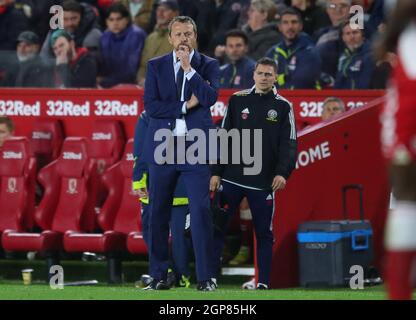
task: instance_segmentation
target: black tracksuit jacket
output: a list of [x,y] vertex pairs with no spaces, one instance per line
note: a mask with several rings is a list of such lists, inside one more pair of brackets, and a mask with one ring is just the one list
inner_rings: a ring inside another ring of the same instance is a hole
[[[287,180],[295,167],[297,155],[297,142],[294,113],[291,105],[288,101],[278,94],[275,88],[269,92],[265,94],[256,93],[254,87],[251,89],[240,91],[230,97],[228,108],[222,123],[222,127],[228,131],[235,128],[239,131],[241,137],[242,129],[250,129],[250,156],[253,156],[254,148],[254,129],[262,129],[261,141],[256,142],[262,144],[261,161],[261,172],[257,175],[245,175],[243,169],[252,167],[253,165],[244,164],[241,155],[243,148],[241,140],[240,144],[240,164],[231,164],[232,154],[230,139],[228,145],[228,164],[218,164],[211,166],[212,175],[216,175],[221,176],[224,181],[228,181],[245,187],[264,190],[271,189],[271,185],[274,177],[279,174]],[[247,147],[247,141],[244,141]]]

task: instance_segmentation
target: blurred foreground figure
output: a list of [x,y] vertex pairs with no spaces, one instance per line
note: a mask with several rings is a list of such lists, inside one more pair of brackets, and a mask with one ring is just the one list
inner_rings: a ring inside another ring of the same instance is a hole
[[396,5],[389,20],[388,28],[380,48],[379,54],[383,55],[390,51],[397,51],[398,58],[387,94],[387,99],[382,116],[382,138],[383,150],[390,164],[390,169],[393,192],[397,202],[387,221],[385,240],[387,255],[386,276],[389,299],[411,299],[413,286],[412,275],[416,270],[416,135],[416,62],[414,58],[414,43],[416,43],[416,2],[412,0],[399,0]]

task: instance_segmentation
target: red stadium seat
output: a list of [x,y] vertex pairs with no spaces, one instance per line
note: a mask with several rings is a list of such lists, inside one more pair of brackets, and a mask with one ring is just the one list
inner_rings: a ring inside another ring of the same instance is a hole
[[2,243],[5,250],[14,251],[39,251],[46,255],[48,265],[57,264],[59,251],[63,249],[63,234],[70,229],[77,232],[89,232],[93,230],[94,226],[95,213],[94,209],[96,189],[92,182],[96,173],[96,163],[88,157],[87,148],[87,141],[83,138],[67,138],[64,142],[61,154],[58,159],[42,169],[38,177],[45,189],[45,194],[35,213],[35,221],[44,231],[40,233],[24,233],[17,230],[5,230],[2,236]]
[[61,122],[57,120],[43,119],[38,119],[34,122],[30,140],[31,144],[31,149],[33,153],[37,159],[38,163],[38,170],[39,170],[49,163],[54,160],[59,156],[64,138],[63,126]]
[[125,140],[123,130],[119,121],[111,120],[97,120],[93,122],[91,131],[89,151],[91,158],[97,159],[97,166],[101,173],[103,173],[107,167],[117,162],[121,157],[125,143]]
[[101,178],[102,175],[107,168],[117,162],[121,157],[125,143],[124,133],[120,122],[113,120],[97,120],[93,122],[90,137],[89,153],[91,158],[96,159],[97,163],[98,177],[98,189],[97,206],[101,207],[106,197],[106,190],[103,185]]
[[28,218],[33,214],[34,208],[35,185],[36,169],[36,160],[30,156],[29,145],[29,140],[23,136],[9,139],[5,142],[1,150],[0,161],[0,236],[4,230],[10,229],[19,232],[29,230],[32,226]]
[[[131,178],[133,166],[133,158],[132,154],[133,146],[133,141],[131,138],[126,145],[124,154],[122,160],[109,168],[103,176],[103,181],[109,193],[98,217],[98,221],[99,225],[104,232],[102,233],[89,234],[70,231],[65,233],[64,240],[64,247],[67,252],[79,252],[88,251],[92,252],[105,253],[107,257],[109,276],[108,278],[110,283],[116,283],[121,282],[121,262],[120,253],[127,250],[126,241],[127,235],[132,231],[140,231],[140,208],[137,196],[132,193],[132,183]],[[143,249],[140,253],[147,253],[143,242],[141,240]]]

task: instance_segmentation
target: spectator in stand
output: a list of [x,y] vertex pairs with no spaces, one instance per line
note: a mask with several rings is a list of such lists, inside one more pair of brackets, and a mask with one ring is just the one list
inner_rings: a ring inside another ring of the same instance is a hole
[[255,61],[246,56],[248,49],[248,37],[244,32],[238,29],[234,29],[229,31],[226,35],[225,55],[228,62],[220,67],[220,88],[229,89],[246,89],[251,87],[254,85],[253,74],[255,65]]
[[327,14],[324,9],[320,6],[316,5],[316,0],[291,0],[291,6],[300,13],[303,23],[303,31],[307,33],[307,34],[311,36],[318,30],[328,26],[332,23],[331,22]]
[[352,0],[352,5],[358,5],[364,8],[365,34],[366,38],[371,40],[373,36],[377,33],[379,27],[383,22],[385,18],[384,9],[384,0]]
[[40,38],[42,42],[45,38],[47,34],[50,29],[50,19],[44,17],[50,17],[50,8],[54,5],[59,4],[63,1],[57,0],[15,0],[15,8],[22,12],[27,18],[29,22],[30,26],[27,30],[34,31]]
[[[77,47],[82,47],[86,48],[92,52],[98,51],[99,43],[102,33],[99,29],[98,18],[94,9],[90,5],[83,3],[79,3],[74,0],[65,0],[62,4],[64,15],[64,28],[72,37]],[[45,59],[49,58],[53,58],[53,53],[51,50],[51,35],[53,31],[50,31],[47,36],[43,44],[41,51],[41,57]]]
[[240,13],[239,18],[237,24],[237,28],[241,29],[243,26],[247,24],[248,20],[248,11],[250,7],[251,0],[241,0],[237,2],[240,6]]
[[[177,0],[179,8],[179,15],[191,17],[196,23],[198,27],[197,34],[198,47],[198,51],[204,53],[208,52],[209,47],[215,27],[216,11],[216,2],[213,0]],[[159,2],[155,2],[151,17],[150,27],[152,31],[156,23],[156,9]]]
[[89,53],[88,49],[83,47],[77,49],[75,42],[67,31],[59,29],[52,33],[51,37],[51,46],[56,58],[55,75],[55,86],[58,88],[92,88],[96,87],[97,68],[95,58]]
[[338,64],[338,70],[335,82],[334,88],[339,89],[369,89],[371,79],[375,66],[371,50],[371,44],[365,40],[364,34],[364,30],[358,29],[352,29],[348,21],[343,23],[340,30],[342,39],[344,43],[345,47],[343,54],[340,56]]
[[92,6],[95,11],[97,16],[97,20],[100,30],[105,30],[106,28],[105,20],[106,14],[108,7],[112,5],[112,4],[121,1],[119,0],[76,0],[79,2]]
[[156,1],[154,0],[118,0],[127,7],[130,13],[133,23],[137,26],[143,29],[146,33],[150,33],[152,29],[150,25],[151,19],[151,15],[153,7]]
[[249,40],[249,50],[247,55],[254,60],[257,60],[264,56],[267,50],[274,44],[280,41],[281,36],[276,27],[276,24],[273,20],[276,13],[276,5],[270,0],[252,0],[248,13],[248,23],[242,29],[247,33]]
[[5,141],[14,135],[14,124],[10,117],[4,116],[0,116],[0,150],[1,150]]
[[321,119],[324,121],[329,119],[335,116],[343,113],[346,111],[344,102],[340,99],[336,97],[328,97],[323,103]]
[[18,35],[16,53],[16,64],[15,64],[12,72],[9,77],[9,86],[16,87],[51,87],[53,84],[51,79],[52,71],[50,67],[46,65],[39,55],[40,47],[40,39],[33,31],[25,31]]
[[278,64],[278,74],[277,83],[279,88],[292,89],[319,89],[319,80],[321,68],[321,62],[319,56],[316,51],[313,41],[307,34],[302,32],[302,20],[300,14],[292,8],[287,8],[281,15],[279,23],[279,29],[282,34],[284,39],[276,45],[270,48],[265,56],[272,58]]
[[224,44],[225,42],[225,35],[228,31],[237,27],[237,24],[240,13],[241,7],[237,0],[215,0],[216,8],[214,21],[214,28],[210,43],[210,52],[214,51],[217,45]]
[[14,0],[0,0],[0,50],[9,50],[14,51],[16,47],[16,41],[19,34],[24,31],[28,30],[29,22],[25,15],[19,10],[14,7]]
[[132,24],[130,15],[126,7],[120,3],[115,3],[108,8],[106,18],[106,23],[108,28],[103,34],[100,41],[100,76],[98,81],[100,86],[107,88],[120,84],[136,83],[136,74],[138,69],[143,48],[145,42],[146,34],[142,29]]
[[168,40],[168,25],[173,18],[179,15],[179,7],[176,0],[163,0],[158,2],[156,13],[156,19],[157,23],[153,32],[146,38],[140,62],[140,66],[137,75],[137,82],[139,86],[144,87],[145,78],[147,69],[147,64],[149,60],[157,56],[160,56],[168,53],[172,51],[172,46]]
[[331,21],[331,25],[322,29],[315,33],[314,37],[316,40],[317,50],[320,56],[321,60],[326,62],[322,66],[322,71],[327,79],[326,82],[328,87],[333,86],[335,77],[337,72],[338,60],[344,48],[342,41],[340,37],[339,28],[340,25],[349,18],[349,12],[351,5],[351,0],[327,0],[326,11]]
[[317,45],[319,45],[329,41],[335,40],[339,38],[338,27],[349,18],[350,14],[351,0],[327,0],[326,5],[326,11],[331,21],[331,25],[326,27],[322,28],[316,32],[314,36],[316,40]]

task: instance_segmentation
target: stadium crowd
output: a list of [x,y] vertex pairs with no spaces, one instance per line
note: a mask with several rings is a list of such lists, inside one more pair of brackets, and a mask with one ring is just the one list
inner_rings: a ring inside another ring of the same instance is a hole
[[[109,88],[122,84],[144,86],[147,60],[173,50],[167,41],[168,24],[173,17],[180,15],[190,16],[196,21],[198,29],[197,45],[200,52],[216,58],[221,62],[221,88],[245,88],[252,85],[252,73],[255,61],[264,56],[274,59],[278,64],[277,87],[285,89],[384,89],[395,57],[393,53],[383,60],[377,60],[372,53],[373,44],[385,29],[384,0],[92,0],[86,1],[64,0],[0,0],[0,87],[44,87],[67,88],[74,87],[97,88]],[[357,11],[349,9],[357,4],[364,9],[364,29],[353,30],[348,22]],[[49,12],[52,5],[61,5],[63,9],[63,29],[51,30],[50,22],[59,21]]]

